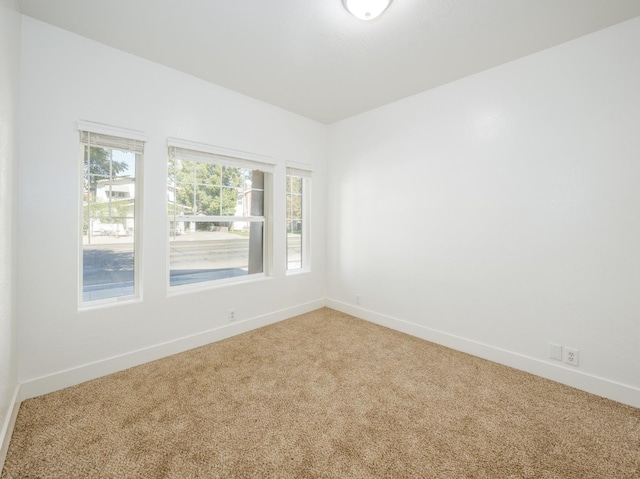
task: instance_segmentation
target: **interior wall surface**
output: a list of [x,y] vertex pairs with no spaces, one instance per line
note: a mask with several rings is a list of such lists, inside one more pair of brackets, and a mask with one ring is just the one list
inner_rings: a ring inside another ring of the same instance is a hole
[[0,465],[4,458],[6,434],[10,434],[12,412],[16,402],[18,361],[17,346],[16,274],[17,268],[16,258],[17,244],[16,186],[18,158],[19,78],[19,65],[21,21],[17,0],[0,0],[0,7]]
[[[620,386],[626,391],[624,401],[640,406],[640,214],[640,17],[329,126],[328,184],[338,186],[328,197],[328,304],[359,315],[417,331],[470,351],[486,351],[486,357],[510,362],[578,385],[582,379],[602,380],[599,394],[617,396],[607,389]],[[577,367],[549,358],[549,342],[580,351]]]
[[[135,356],[135,354],[182,339],[202,336],[204,339],[189,342],[190,346],[205,340],[209,331],[230,335],[256,325],[295,313],[306,304],[325,303],[324,251],[324,176],[326,167],[326,126],[275,107],[95,42],[25,16],[22,25],[19,221],[20,267],[18,279],[20,308],[20,382],[46,382],[46,378],[107,361],[111,365],[59,382],[54,381],[27,393],[29,396],[131,365],[158,354]],[[168,293],[167,138],[176,138],[270,157],[276,165],[273,179],[272,271],[265,279],[174,294]],[[149,138],[145,145],[142,180],[141,281],[142,300],[80,311],[78,305],[81,158],[77,125],[79,119],[143,132]],[[313,170],[311,208],[311,271],[299,274],[285,274],[285,170],[287,162],[306,163]],[[229,309],[235,309],[235,322],[229,323]],[[163,349],[162,354],[182,347]]]

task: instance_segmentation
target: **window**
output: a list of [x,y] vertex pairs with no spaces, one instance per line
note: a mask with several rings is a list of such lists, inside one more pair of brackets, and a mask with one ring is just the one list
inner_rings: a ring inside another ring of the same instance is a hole
[[308,268],[309,263],[308,259],[309,245],[308,208],[311,171],[288,167],[286,181],[286,232],[287,236],[286,247],[287,271],[304,269]]
[[[80,138],[83,168],[82,195],[82,215],[81,232],[82,240],[80,286],[80,304],[116,298],[138,296],[138,267],[137,234],[139,219],[139,201],[135,200],[139,193],[138,182],[144,144],[139,134],[136,138],[122,137],[84,129],[93,125],[86,122],[80,122]],[[108,132],[128,133],[124,130],[107,127]],[[101,131],[105,128],[94,128]]]
[[240,153],[171,139],[169,145],[168,176],[167,189],[169,232],[169,287],[256,275],[265,273],[266,230],[267,226],[270,181],[273,165],[245,157],[254,155],[232,156]]

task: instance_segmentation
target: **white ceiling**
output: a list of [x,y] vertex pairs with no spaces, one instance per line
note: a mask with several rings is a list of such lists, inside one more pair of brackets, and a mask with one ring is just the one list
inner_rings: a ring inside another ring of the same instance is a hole
[[23,13],[111,46],[168,66],[324,123],[330,123],[524,56],[640,15],[640,0],[395,0],[381,17],[368,23],[356,19],[345,10],[340,0],[19,0]]

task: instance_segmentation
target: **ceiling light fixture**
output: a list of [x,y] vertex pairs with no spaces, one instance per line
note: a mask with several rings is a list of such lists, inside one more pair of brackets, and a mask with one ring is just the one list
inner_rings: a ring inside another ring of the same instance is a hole
[[356,17],[362,20],[368,21],[374,19],[384,12],[390,4],[392,0],[342,0],[345,8]]

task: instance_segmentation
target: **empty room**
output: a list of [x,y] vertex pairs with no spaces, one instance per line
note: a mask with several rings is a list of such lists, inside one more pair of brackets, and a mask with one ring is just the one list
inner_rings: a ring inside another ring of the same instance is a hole
[[39,478],[640,478],[640,1],[636,0],[0,0],[0,478]]

